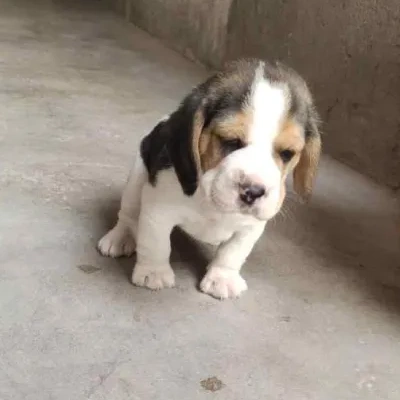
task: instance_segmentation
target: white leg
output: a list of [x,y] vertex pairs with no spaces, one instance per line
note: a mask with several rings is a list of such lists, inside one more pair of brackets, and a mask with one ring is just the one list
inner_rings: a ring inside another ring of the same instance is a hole
[[215,258],[211,263],[205,276],[201,282],[200,287],[203,292],[219,299],[234,298],[239,297],[241,293],[247,289],[247,284],[240,274],[240,270],[265,228],[265,223],[261,223],[253,228],[248,230],[235,233],[231,239],[221,245],[218,250]]
[[135,250],[135,241],[140,210],[141,193],[147,178],[147,172],[141,158],[138,153],[134,165],[130,172],[127,184],[125,186],[121,201],[121,206],[119,211],[117,224],[99,241],[98,246],[99,251],[105,256],[118,257],[123,255],[128,256],[132,255]]
[[175,277],[169,261],[171,249],[170,238],[174,223],[170,215],[174,213],[159,199],[163,196],[147,183],[143,189],[142,206],[139,219],[139,223],[137,239],[137,262],[133,272],[132,279],[133,284],[154,290],[175,286]]

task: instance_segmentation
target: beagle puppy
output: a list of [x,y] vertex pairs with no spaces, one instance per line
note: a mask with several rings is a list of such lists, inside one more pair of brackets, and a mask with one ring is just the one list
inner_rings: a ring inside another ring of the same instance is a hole
[[237,297],[248,288],[240,273],[241,267],[262,234],[267,222],[278,213],[285,197],[285,179],[292,170],[295,192],[307,199],[311,192],[320,156],[321,146],[317,115],[310,92],[304,80],[294,71],[278,63],[274,64],[255,59],[246,59],[229,63],[222,71],[215,74],[192,90],[173,113],[161,120],[141,142],[140,148],[123,194],[117,224],[97,244],[102,255],[114,257],[132,255],[136,250],[137,260],[132,277],[133,284],[155,290],[175,286],[175,276],[170,264],[170,234],[174,227],[179,227],[196,239],[218,246],[215,258],[210,263],[200,286],[203,292],[220,299]]

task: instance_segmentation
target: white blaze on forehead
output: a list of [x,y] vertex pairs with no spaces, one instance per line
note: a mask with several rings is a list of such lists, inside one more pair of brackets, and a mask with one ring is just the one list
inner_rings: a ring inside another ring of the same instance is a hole
[[261,143],[266,146],[267,142],[271,144],[278,133],[280,125],[286,112],[287,106],[286,90],[284,86],[271,83],[262,75],[263,64],[258,70],[254,81],[250,100],[250,104],[252,108],[253,116],[249,134],[249,141],[253,144],[257,145]]

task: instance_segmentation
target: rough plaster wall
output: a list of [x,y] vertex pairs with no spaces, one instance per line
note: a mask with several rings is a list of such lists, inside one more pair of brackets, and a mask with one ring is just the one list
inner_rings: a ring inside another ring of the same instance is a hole
[[126,18],[141,28],[164,40],[171,46],[192,60],[207,61],[208,64],[221,65],[225,51],[226,28],[231,0],[176,0],[172,1],[164,0],[151,0],[151,6],[149,0],[126,0],[125,7],[125,14]]
[[278,2],[270,0],[151,0],[108,0],[132,22],[163,40],[172,47],[189,57],[213,67],[218,67],[226,60],[244,56],[256,56],[285,61],[301,72],[307,79],[312,87],[323,122],[325,151],[358,170],[393,188],[400,189],[400,2],[396,0],[381,2],[374,0],[282,0]]

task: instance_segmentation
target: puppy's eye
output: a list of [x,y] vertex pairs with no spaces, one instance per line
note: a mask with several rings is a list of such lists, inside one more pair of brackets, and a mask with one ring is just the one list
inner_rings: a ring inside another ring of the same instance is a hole
[[223,147],[226,152],[232,152],[242,148],[244,146],[243,142],[239,139],[222,139],[221,137],[221,143]]
[[279,153],[280,156],[283,162],[286,163],[290,161],[293,157],[295,153],[291,150],[287,149],[285,150],[281,150]]

